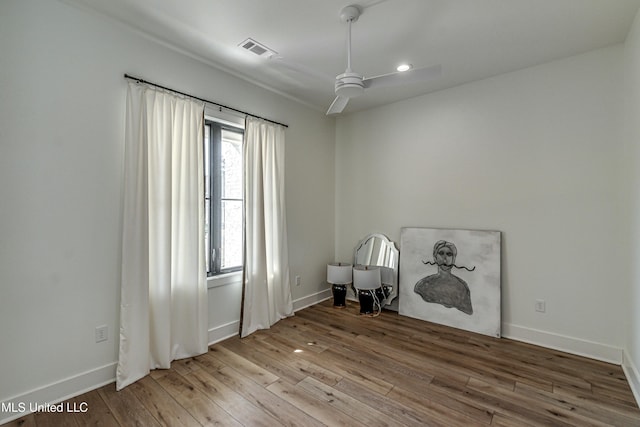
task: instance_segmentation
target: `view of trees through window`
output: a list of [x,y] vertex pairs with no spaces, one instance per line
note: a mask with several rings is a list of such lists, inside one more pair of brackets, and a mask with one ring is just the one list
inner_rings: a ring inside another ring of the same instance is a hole
[[241,270],[243,261],[243,169],[242,152],[243,130],[207,120],[205,127],[205,240],[207,251],[207,273],[211,275]]

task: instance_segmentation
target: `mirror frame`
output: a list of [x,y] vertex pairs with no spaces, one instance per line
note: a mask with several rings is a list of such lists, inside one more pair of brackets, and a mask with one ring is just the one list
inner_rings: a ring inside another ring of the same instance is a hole
[[[391,304],[394,299],[398,296],[398,283],[399,261],[399,251],[394,242],[388,239],[385,235],[378,233],[373,233],[364,237],[356,246],[354,252],[354,260],[353,265],[376,265],[390,270],[391,274],[383,274],[383,287],[390,287],[388,297],[383,300],[382,307],[387,306]],[[393,254],[394,263],[392,266],[375,264],[364,264],[358,263],[358,252],[372,239],[379,239],[382,245]]]

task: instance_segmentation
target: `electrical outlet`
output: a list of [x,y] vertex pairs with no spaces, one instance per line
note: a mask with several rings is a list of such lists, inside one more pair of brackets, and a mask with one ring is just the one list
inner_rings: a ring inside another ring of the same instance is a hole
[[101,342],[109,340],[108,339],[108,326],[104,325],[95,328],[95,342],[97,343]]
[[546,310],[546,304],[545,300],[544,300],[538,299],[540,300],[536,300],[535,305],[535,311],[538,312],[544,313]]
[[296,277],[295,275],[295,284],[296,286],[300,286],[301,284],[301,278],[298,274]]

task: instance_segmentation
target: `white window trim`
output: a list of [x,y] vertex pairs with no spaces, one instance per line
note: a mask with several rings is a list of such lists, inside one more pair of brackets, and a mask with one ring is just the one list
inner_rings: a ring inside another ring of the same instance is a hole
[[242,282],[243,271],[237,271],[235,272],[226,273],[208,277],[207,280],[207,288],[210,289],[225,286]]
[[240,116],[237,114],[231,113],[224,111],[217,111],[219,110],[205,104],[205,119],[237,127],[244,129],[245,127],[245,123],[244,116]]

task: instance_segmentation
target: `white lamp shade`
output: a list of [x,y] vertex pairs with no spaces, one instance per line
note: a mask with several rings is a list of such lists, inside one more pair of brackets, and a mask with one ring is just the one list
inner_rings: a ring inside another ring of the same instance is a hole
[[392,268],[386,267],[380,267],[381,273],[381,280],[383,284],[390,284],[394,283],[393,277],[395,272]]
[[352,265],[344,263],[333,263],[327,265],[327,282],[333,284],[348,284],[352,283]]
[[366,290],[377,289],[381,287],[381,275],[379,267],[374,267],[356,266],[353,270],[353,276],[354,284],[355,288],[360,289]]

